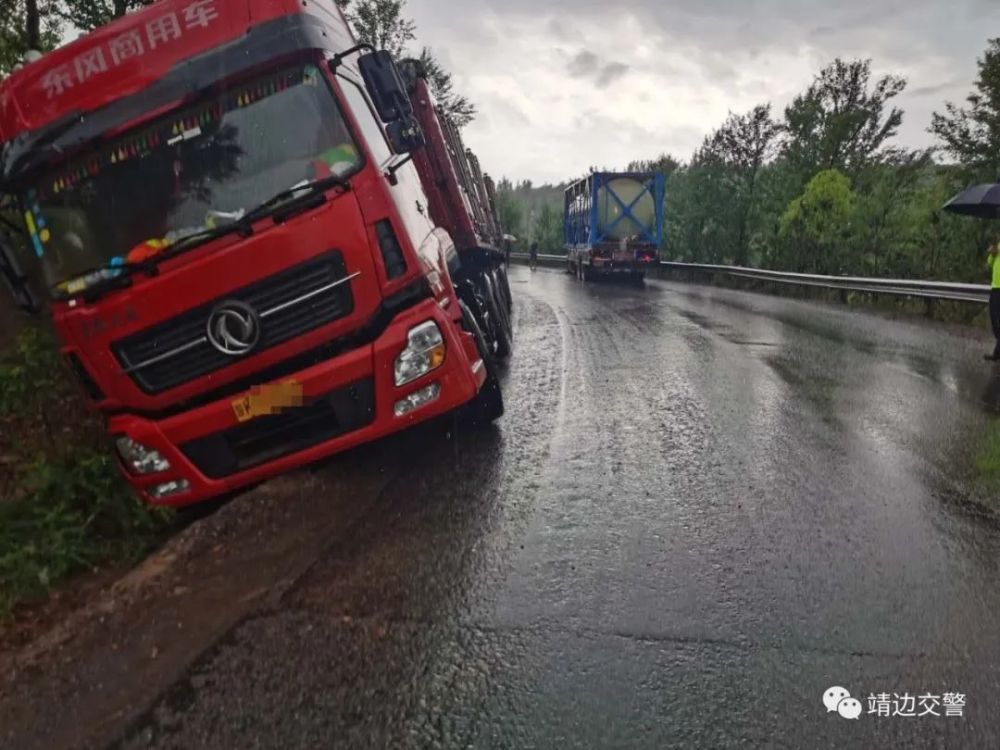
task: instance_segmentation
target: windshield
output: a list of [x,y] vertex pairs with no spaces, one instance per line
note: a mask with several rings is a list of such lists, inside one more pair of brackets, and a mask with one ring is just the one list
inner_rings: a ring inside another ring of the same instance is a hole
[[102,276],[87,273],[98,267],[147,260],[184,237],[234,221],[282,189],[335,174],[348,175],[359,167],[361,158],[330,89],[314,65],[299,65],[230,89],[214,98],[174,112],[43,175],[25,195],[25,219],[36,255],[40,258],[46,283],[58,294],[77,293]]

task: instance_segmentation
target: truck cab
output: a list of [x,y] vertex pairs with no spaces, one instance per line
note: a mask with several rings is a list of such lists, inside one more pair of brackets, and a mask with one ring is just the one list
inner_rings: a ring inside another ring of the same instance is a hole
[[67,45],[16,71],[0,85],[0,132],[5,205],[16,212],[30,259],[19,258],[6,241],[0,266],[19,301],[31,300],[29,277],[43,285],[63,352],[94,406],[104,414],[126,478],[147,502],[181,506],[213,497],[471,403],[484,423],[503,413],[495,362],[499,353],[489,315],[463,301],[452,278],[462,268],[453,239],[434,219],[413,156],[427,146],[399,76],[389,56],[358,46],[334,0],[164,0]]

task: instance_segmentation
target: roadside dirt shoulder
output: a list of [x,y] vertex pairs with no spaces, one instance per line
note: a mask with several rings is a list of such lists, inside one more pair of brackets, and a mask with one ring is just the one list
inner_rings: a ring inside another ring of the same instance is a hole
[[[114,582],[87,592],[90,597],[28,642],[0,653],[0,746],[21,748],[100,747],[111,741],[113,728],[141,713],[199,655],[245,615],[281,592],[309,567],[326,546],[345,534],[393,473],[387,445],[353,453],[321,469],[323,481],[309,471],[279,478],[235,499],[213,515],[187,527],[149,558]],[[345,493],[328,497],[332,477]]]

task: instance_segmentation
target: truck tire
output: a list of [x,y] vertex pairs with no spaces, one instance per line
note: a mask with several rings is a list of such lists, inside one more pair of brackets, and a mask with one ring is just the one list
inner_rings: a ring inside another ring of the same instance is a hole
[[513,347],[514,335],[513,318],[510,310],[502,293],[497,286],[495,292],[500,313],[502,317],[502,322],[512,349]]
[[495,354],[498,359],[506,359],[512,352],[512,332],[509,319],[498,299],[499,293],[489,274],[484,274],[480,283],[480,292],[487,308],[492,325],[492,332],[495,343]]
[[503,416],[505,409],[496,363],[488,348],[482,331],[468,306],[460,300],[459,304],[462,311],[463,326],[475,339],[479,355],[483,362],[487,375],[486,380],[478,393],[465,408],[465,415],[473,426],[484,427]]
[[512,294],[509,282],[507,271],[504,266],[500,266],[495,269],[495,273],[499,283],[499,286],[506,301],[506,305],[509,316],[511,316],[514,308]]
[[493,330],[495,326],[491,320],[492,314],[487,303],[486,297],[480,284],[471,279],[467,279],[457,286],[457,292],[460,300],[473,318],[483,337],[484,342],[491,355],[495,355],[497,350],[496,337]]
[[513,312],[512,301],[510,297],[509,287],[502,268],[495,268],[492,274],[494,293],[503,316],[505,324],[511,343],[514,339]]

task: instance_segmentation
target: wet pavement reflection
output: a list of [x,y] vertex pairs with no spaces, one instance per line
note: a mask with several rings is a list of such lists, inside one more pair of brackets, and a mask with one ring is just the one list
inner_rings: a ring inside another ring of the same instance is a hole
[[[976,457],[995,428],[1000,404],[1000,370],[981,362],[985,339],[967,330],[813,303],[673,282],[651,281],[644,288],[582,283],[552,271],[515,268],[516,352],[505,375],[508,415],[486,433],[440,423],[396,439],[384,481],[348,534],[334,535],[311,567],[282,597],[232,628],[125,737],[124,747],[713,747],[747,743],[794,747],[886,744],[992,746],[1000,745],[1000,708],[997,704],[1000,526],[987,511],[994,489],[976,473]],[[933,694],[964,693],[964,717],[879,717],[868,714],[868,694]],[[826,711],[821,696],[832,684],[846,687],[865,709],[856,722]],[[322,466],[312,473],[321,491],[350,501],[352,486]]]

